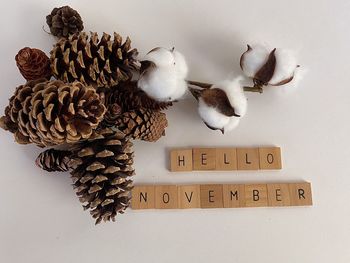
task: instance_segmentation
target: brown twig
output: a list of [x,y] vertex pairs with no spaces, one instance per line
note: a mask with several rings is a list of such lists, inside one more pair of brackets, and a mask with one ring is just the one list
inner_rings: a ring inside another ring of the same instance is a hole
[[244,91],[249,92],[256,92],[263,93],[263,89],[262,86],[255,86],[251,87],[247,86],[244,86],[243,89]]
[[205,89],[209,89],[212,85],[212,84],[201,82],[189,80],[187,80],[188,84],[200,87]]

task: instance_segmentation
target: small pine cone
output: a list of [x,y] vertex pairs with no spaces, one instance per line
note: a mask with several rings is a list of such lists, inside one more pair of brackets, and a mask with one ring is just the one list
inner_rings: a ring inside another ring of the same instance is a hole
[[159,102],[151,98],[143,91],[137,87],[137,82],[133,81],[127,81],[120,84],[114,87],[110,98],[109,99],[111,103],[115,103],[119,104],[122,108],[124,112],[128,111],[137,110],[141,108],[158,111],[166,109],[171,106],[172,106],[172,102]]
[[103,127],[110,127],[115,125],[117,121],[117,119],[121,116],[122,112],[122,108],[116,103],[112,103],[114,104],[109,104],[106,112],[102,123]]
[[132,144],[125,135],[125,134],[119,131],[115,131],[110,127],[99,132],[99,137],[82,143],[73,151],[72,162],[75,168],[71,173],[74,187],[81,203],[83,203],[84,209],[90,209],[90,213],[95,220],[96,218],[96,225],[102,221],[115,221],[115,218],[118,213],[122,214],[129,205],[131,197],[132,181],[130,178],[134,173],[134,169],[132,168],[133,158]]
[[70,156],[71,152],[69,151],[64,151],[53,149],[48,149],[40,154],[37,158],[36,161],[36,165],[46,171],[51,172],[61,172],[68,171],[70,168]]
[[68,6],[64,6],[59,8],[54,8],[51,13],[52,14],[47,15],[46,20],[51,32],[54,36],[61,37],[68,37],[69,35],[77,33],[82,31],[84,27],[81,17],[77,11]]
[[127,135],[134,139],[140,139],[146,141],[152,142],[156,141],[160,138],[165,135],[165,129],[168,125],[165,113],[143,109],[139,109],[141,110],[137,110],[123,113],[116,123],[116,126]]
[[98,125],[103,118],[105,112],[105,108],[94,88],[85,86],[81,83],[77,82],[67,84],[59,80],[53,81],[42,80],[30,81],[16,89],[15,94],[11,97],[10,102],[5,111],[5,115],[2,119],[5,127],[17,127],[11,132],[14,132],[16,141],[21,144],[34,143],[41,147],[76,142],[80,140],[89,138],[93,131]]
[[61,79],[65,82],[71,82],[77,80],[85,84],[91,85],[97,88],[109,88],[118,84],[119,82],[129,80],[132,76],[132,70],[135,66],[137,52],[136,48],[131,50],[131,41],[128,37],[123,44],[120,34],[114,33],[114,39],[109,35],[104,33],[100,42],[97,33],[91,33],[90,38],[85,32],[74,35],[68,39],[62,39],[56,44],[51,52],[51,67],[54,75],[57,79]]
[[34,80],[42,78],[50,79],[51,75],[50,61],[47,55],[42,51],[38,49],[26,47],[21,49],[15,57],[16,63],[19,70],[22,75],[27,81]]

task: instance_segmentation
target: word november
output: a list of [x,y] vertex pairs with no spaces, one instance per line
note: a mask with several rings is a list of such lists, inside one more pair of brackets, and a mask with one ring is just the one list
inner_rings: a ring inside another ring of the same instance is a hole
[[193,185],[149,185],[135,186],[132,191],[132,209],[175,209],[198,208],[225,208],[248,207],[258,207],[299,206],[312,206],[312,201],[311,184],[307,182],[299,183],[280,183],[258,184],[215,184]]
[[170,170],[174,172],[184,171],[203,170],[250,170],[269,169],[274,170],[282,168],[281,151],[279,147],[261,147],[259,148],[204,148],[182,149],[172,149],[170,155]]

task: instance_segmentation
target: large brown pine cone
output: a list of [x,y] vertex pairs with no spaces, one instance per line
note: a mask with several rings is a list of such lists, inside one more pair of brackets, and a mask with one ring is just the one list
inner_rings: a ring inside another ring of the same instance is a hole
[[90,38],[85,32],[74,35],[68,39],[62,39],[56,44],[51,52],[51,67],[55,77],[66,82],[70,82],[77,80],[85,84],[91,85],[97,88],[104,87],[108,88],[116,85],[120,82],[132,78],[132,70],[135,66],[137,52],[136,48],[131,50],[131,41],[128,37],[123,44],[122,37],[114,32],[114,38],[104,32],[100,42],[97,33],[91,33]]
[[61,37],[67,37],[72,34],[82,31],[84,27],[81,17],[77,11],[68,6],[63,6],[58,8],[54,8],[51,13],[52,14],[47,15],[46,20],[51,32],[54,36]]
[[108,128],[98,132],[98,136],[83,143],[79,143],[73,151],[72,160],[71,164],[75,168],[71,173],[75,189],[80,201],[83,205],[84,209],[90,209],[90,212],[98,225],[102,220],[107,221],[111,220],[115,222],[115,216],[119,213],[124,213],[124,210],[129,206],[131,197],[132,181],[129,177],[134,176],[132,143],[127,138],[124,133],[117,131],[112,128]]
[[34,143],[41,147],[74,142],[89,138],[100,122],[103,118],[106,109],[99,97],[94,88],[84,86],[81,82],[76,82],[67,84],[59,80],[53,81],[47,81],[43,80],[30,81],[16,89],[15,94],[10,98],[10,102],[5,111],[5,115],[1,120],[2,127],[15,133],[16,141],[21,144]]
[[42,51],[38,49],[26,47],[21,49],[15,57],[16,63],[19,70],[23,77],[28,81],[43,78],[50,79],[51,75],[50,61],[47,55]]
[[137,81],[125,81],[127,82],[122,82],[115,87],[113,87],[109,100],[109,103],[117,103],[122,108],[123,112],[141,109],[141,108],[158,111],[166,109],[171,106],[172,106],[172,102],[160,102],[156,101],[148,96],[145,92],[137,87]]
[[168,125],[165,113],[143,109],[138,110],[123,113],[116,121],[116,126],[127,135],[134,139],[139,139],[151,142],[157,141],[160,138],[165,135],[165,129]]

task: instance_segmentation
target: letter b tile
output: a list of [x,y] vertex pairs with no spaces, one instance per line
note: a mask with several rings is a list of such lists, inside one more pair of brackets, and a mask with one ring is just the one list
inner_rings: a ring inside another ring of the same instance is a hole
[[261,207],[268,206],[267,184],[248,184],[246,185],[245,186],[245,203],[246,207]]

